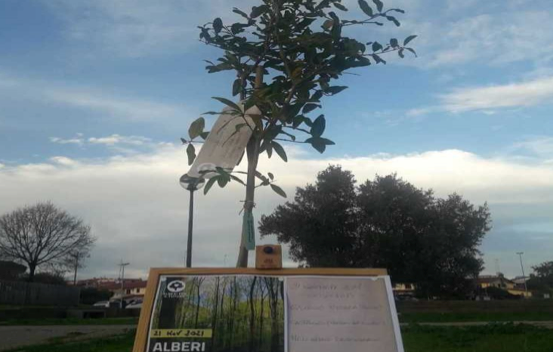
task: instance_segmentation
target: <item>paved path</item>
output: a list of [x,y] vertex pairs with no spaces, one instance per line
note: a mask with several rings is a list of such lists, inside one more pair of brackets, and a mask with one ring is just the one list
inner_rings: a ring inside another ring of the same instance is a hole
[[0,351],[28,345],[40,344],[49,342],[49,339],[59,337],[67,337],[72,340],[83,339],[87,339],[107,336],[121,334],[137,327],[134,325],[58,325],[56,326],[0,326]]

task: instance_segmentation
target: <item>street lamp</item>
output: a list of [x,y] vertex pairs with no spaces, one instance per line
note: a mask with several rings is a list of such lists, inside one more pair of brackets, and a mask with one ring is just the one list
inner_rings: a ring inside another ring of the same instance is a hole
[[526,293],[528,292],[527,285],[525,277],[524,269],[523,265],[522,256],[524,253],[525,252],[517,252],[516,254],[519,256],[522,273],[523,282],[524,282],[525,291]]
[[182,187],[190,192],[189,210],[188,229],[187,249],[186,254],[185,262],[187,268],[190,268],[192,264],[192,246],[193,224],[193,218],[194,196],[194,191],[202,188],[206,181],[202,178],[189,177],[186,173],[180,178],[179,182]]

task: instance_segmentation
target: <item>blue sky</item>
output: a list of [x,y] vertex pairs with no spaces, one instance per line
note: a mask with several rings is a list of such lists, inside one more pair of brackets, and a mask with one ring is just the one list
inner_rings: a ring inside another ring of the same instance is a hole
[[[181,0],[149,1],[5,0],[0,2],[0,187],[0,211],[48,198],[91,222],[99,241],[84,275],[115,275],[116,267],[109,266],[124,257],[135,263],[134,274],[143,275],[149,266],[180,265],[182,248],[168,248],[168,243],[183,242],[186,204],[174,180],[187,170],[183,152],[178,145],[178,137],[185,136],[189,123],[202,112],[219,108],[210,96],[231,96],[232,75],[206,73],[202,59],[216,59],[219,52],[198,42],[197,26],[219,16],[230,22],[232,6],[248,9],[256,2],[252,0]],[[341,163],[355,172],[359,181],[392,171],[421,187],[434,188],[439,196],[457,191],[476,203],[490,202],[495,227],[483,244],[488,273],[495,271],[495,259],[499,259],[501,270],[512,276],[519,273],[514,252],[524,250],[530,266],[549,259],[553,243],[553,120],[550,115],[553,99],[553,4],[549,1],[505,0],[387,0],[386,5],[405,9],[401,27],[368,28],[351,34],[370,41],[418,34],[413,44],[419,55],[356,71],[357,75],[344,76],[341,83],[351,88],[323,102],[328,136],[337,143],[323,155],[308,149],[292,148],[289,166],[266,160],[266,168],[281,170],[282,185],[292,195],[295,188],[313,180],[315,173],[330,163]],[[233,262],[239,224],[237,213],[242,190],[233,187],[227,192],[217,191],[199,200],[198,259],[205,265],[222,265],[225,254]],[[271,211],[281,200],[260,191],[258,215]],[[229,231],[219,249],[213,250],[212,243]],[[145,247],[153,248],[148,256],[137,255]],[[146,213],[153,228],[141,224]],[[211,218],[217,217],[224,226],[216,227]],[[356,9],[354,0],[342,1]]]

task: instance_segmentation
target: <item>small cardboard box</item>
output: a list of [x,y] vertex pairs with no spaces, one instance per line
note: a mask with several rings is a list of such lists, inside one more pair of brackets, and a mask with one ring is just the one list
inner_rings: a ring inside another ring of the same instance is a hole
[[279,245],[264,245],[260,246],[256,246],[256,269],[282,269],[282,247]]

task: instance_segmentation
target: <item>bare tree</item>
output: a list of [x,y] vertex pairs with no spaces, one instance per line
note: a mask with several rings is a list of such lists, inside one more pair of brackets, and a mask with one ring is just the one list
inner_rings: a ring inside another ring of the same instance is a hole
[[0,253],[8,257],[26,263],[29,268],[29,281],[33,281],[37,266],[56,262],[65,259],[70,253],[91,247],[95,240],[90,233],[90,227],[79,218],[73,216],[55,206],[50,201],[17,209],[12,212],[0,216]]

